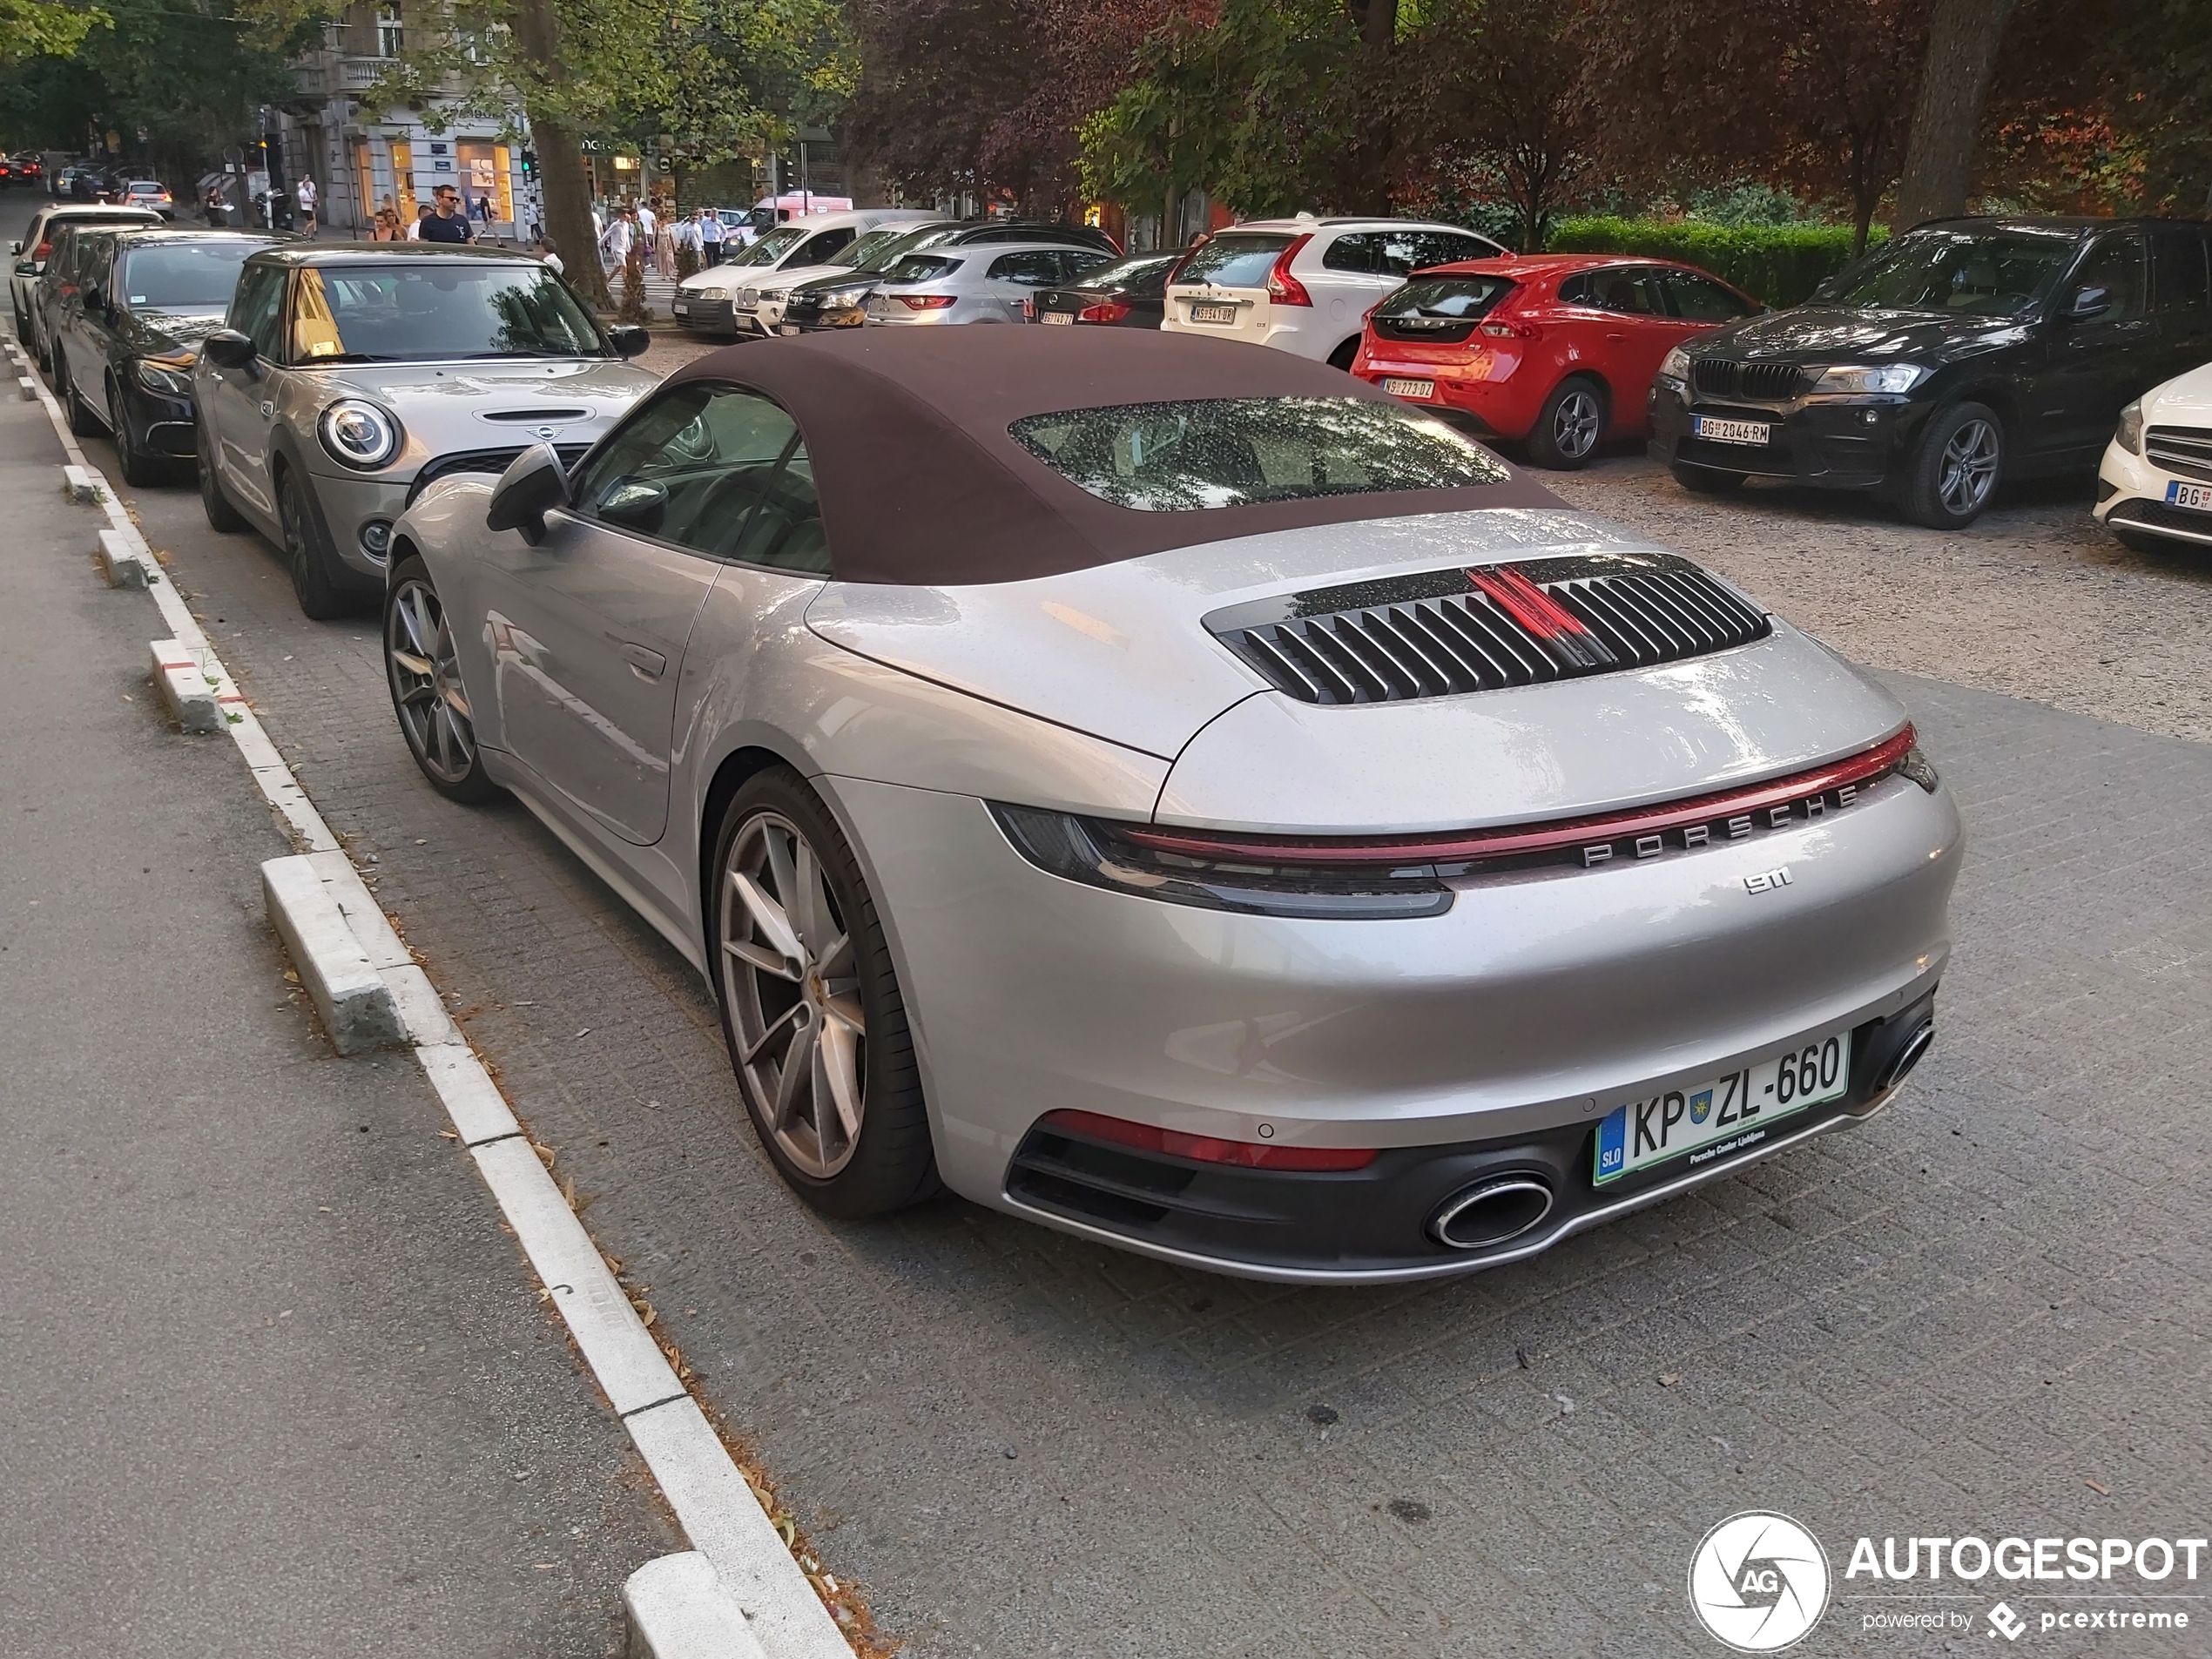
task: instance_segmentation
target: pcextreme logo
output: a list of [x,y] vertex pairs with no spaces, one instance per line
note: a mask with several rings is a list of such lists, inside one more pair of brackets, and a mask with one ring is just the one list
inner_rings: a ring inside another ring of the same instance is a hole
[[1830,1567],[1824,1550],[1809,1530],[1788,1516],[1750,1510],[1728,1518],[1709,1531],[1692,1556],[1689,1578],[1689,1598],[1698,1620],[1714,1637],[1737,1652],[1777,1653],[1797,1643],[1815,1627],[1827,1607],[1831,1591]]

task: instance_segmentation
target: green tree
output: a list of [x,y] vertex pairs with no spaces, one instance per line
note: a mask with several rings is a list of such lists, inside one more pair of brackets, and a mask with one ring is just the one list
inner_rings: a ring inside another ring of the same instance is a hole
[[90,30],[106,18],[99,10],[34,0],[0,0],[0,67],[10,66],[26,58],[45,56],[65,57],[75,53]]

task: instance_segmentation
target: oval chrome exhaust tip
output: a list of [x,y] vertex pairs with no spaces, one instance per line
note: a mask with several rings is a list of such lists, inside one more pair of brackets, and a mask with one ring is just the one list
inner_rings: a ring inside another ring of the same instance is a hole
[[1921,1023],[1906,1040],[1889,1066],[1878,1087],[1877,1093],[1885,1093],[1898,1086],[1921,1059],[1932,1042],[1935,1028],[1934,1022],[1932,1016]]
[[1431,1235],[1446,1246],[1461,1251],[1493,1248],[1526,1233],[1541,1223],[1554,1207],[1554,1195],[1549,1184],[1535,1174],[1522,1172],[1491,1178],[1468,1188],[1447,1201],[1430,1224]]

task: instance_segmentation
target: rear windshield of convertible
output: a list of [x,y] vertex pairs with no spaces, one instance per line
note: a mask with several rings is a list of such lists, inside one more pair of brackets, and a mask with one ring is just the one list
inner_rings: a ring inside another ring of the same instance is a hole
[[1355,398],[1259,397],[1132,404],[1027,416],[1013,422],[1008,431],[1030,453],[1089,494],[1117,505],[1145,511],[1182,511],[1367,493],[1448,489],[1503,483],[1510,475],[1489,452],[1436,420],[1401,406]]

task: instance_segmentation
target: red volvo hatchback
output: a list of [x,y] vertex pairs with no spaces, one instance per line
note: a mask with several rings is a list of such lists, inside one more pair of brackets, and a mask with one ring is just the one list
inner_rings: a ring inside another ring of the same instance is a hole
[[1660,363],[1673,347],[1763,307],[1742,292],[1694,267],[1629,256],[1599,254],[1504,256],[1438,266],[1419,273],[1370,313],[1351,372],[1399,397],[1442,412],[1480,436],[1526,442],[1530,459],[1547,469],[1578,469],[1609,438],[1642,437],[1646,430],[1648,394]]

